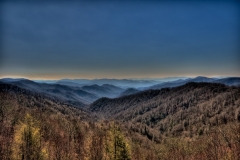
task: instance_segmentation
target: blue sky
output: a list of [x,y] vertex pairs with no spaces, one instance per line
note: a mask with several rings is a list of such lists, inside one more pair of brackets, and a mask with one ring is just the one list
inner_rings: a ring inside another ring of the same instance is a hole
[[1,46],[0,77],[26,77],[32,79],[88,78],[144,78],[148,77],[152,78],[178,76],[195,76],[199,75],[208,76],[240,76],[239,70],[240,68],[239,62],[240,58],[239,45],[240,12],[239,3],[233,2],[204,2],[198,1],[194,3],[183,1],[178,2],[174,1],[167,2],[147,1],[135,2],[137,1],[84,1],[80,2],[72,1],[68,2],[64,1],[63,2],[27,3],[8,2],[2,3],[2,14],[1,18],[2,26]]

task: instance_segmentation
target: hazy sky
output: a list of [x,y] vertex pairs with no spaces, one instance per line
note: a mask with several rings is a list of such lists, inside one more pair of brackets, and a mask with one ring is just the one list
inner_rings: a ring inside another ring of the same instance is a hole
[[133,1],[112,2],[106,1],[98,1],[78,2],[72,1],[68,2],[38,3],[25,3],[9,2],[1,3],[1,32],[0,77],[25,77],[33,79],[87,78],[136,78],[203,75],[204,76],[240,76],[240,5],[232,2],[202,2],[192,3],[183,1],[177,2],[173,1],[169,2],[143,1],[137,3]]

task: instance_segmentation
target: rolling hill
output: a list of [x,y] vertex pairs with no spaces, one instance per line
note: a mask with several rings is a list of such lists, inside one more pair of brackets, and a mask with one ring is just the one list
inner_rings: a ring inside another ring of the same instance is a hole
[[75,105],[79,105],[79,107],[83,107],[87,104],[89,104],[95,100],[97,100],[99,97],[96,95],[82,90],[81,88],[77,87],[63,86],[65,85],[56,84],[36,83],[36,82],[25,79],[19,79],[21,80],[9,81],[2,81],[3,83],[15,85],[21,88],[29,90],[37,93],[44,94],[47,96],[52,97],[59,99],[63,100],[61,101],[66,101]]
[[124,89],[123,89],[119,87],[113,86],[115,85],[104,84],[101,86],[94,84],[96,85],[85,86],[81,87],[82,90],[96,95],[99,97],[106,97],[113,98],[119,96],[120,93],[123,92]]
[[25,112],[25,110],[30,110],[35,107],[45,110],[53,111],[57,113],[57,112],[61,112],[63,114],[74,114],[79,115],[84,119],[88,119],[88,117],[91,117],[87,111],[82,109],[83,108],[79,108],[79,105],[85,106],[82,104],[78,103],[77,105],[73,105],[67,101],[47,95],[43,93],[35,92],[34,91],[21,88],[15,85],[3,83],[0,82],[0,97],[1,107],[9,107],[9,109],[13,107],[21,109]]
[[146,88],[142,88],[143,90],[152,89],[158,89],[171,87],[175,87],[183,85],[189,82],[206,82],[219,83],[231,86],[239,86],[240,84],[240,78],[238,77],[232,77],[217,79],[219,78],[211,78],[199,76],[198,77],[185,79],[180,79],[175,81],[167,82],[162,83],[151,86]]
[[138,80],[132,79],[108,79],[104,78],[106,79],[91,79],[93,80],[85,79],[66,79],[58,80],[56,83],[64,85],[78,86],[79,87],[86,86],[97,85],[101,86],[105,84],[107,84],[117,86],[124,89],[132,87],[138,88],[136,87],[147,87],[158,83],[161,80],[142,80],[136,79]]
[[138,93],[139,92],[141,91],[134,88],[130,88],[121,93],[119,97],[124,96],[125,96]]
[[211,127],[237,121],[240,121],[240,87],[230,87],[222,84],[212,83],[199,83],[191,82],[182,86],[171,88],[166,88],[159,90],[150,90],[131,95],[113,99],[103,98],[96,101],[89,106],[89,110],[102,116],[107,119],[113,119],[134,124],[139,124],[135,129],[140,131],[139,126],[147,126],[152,129],[156,139],[160,138],[162,135],[167,136],[171,135],[190,136],[194,136],[201,132],[205,133]]
[[230,86],[238,86],[239,88],[240,84],[240,77],[230,77],[228,78],[224,78],[213,81],[216,83],[219,83],[224,84]]

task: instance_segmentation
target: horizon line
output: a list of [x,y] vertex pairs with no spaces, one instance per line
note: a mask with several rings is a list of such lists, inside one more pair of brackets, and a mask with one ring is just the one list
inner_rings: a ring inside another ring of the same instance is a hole
[[152,77],[138,78],[68,78],[64,77],[66,78],[53,79],[37,78],[31,78],[23,76],[0,76],[0,79],[6,79],[4,78],[15,79],[26,79],[36,81],[50,81],[65,80],[63,79],[70,80],[99,80],[103,79],[112,80],[150,80],[159,79],[176,78],[180,78],[178,79],[185,78],[194,78],[199,77],[216,78],[221,78],[236,77],[240,77],[240,76],[234,75],[229,76],[219,75],[210,76],[196,75],[198,76],[195,75],[191,76],[176,76],[162,77],[158,77],[150,78]]

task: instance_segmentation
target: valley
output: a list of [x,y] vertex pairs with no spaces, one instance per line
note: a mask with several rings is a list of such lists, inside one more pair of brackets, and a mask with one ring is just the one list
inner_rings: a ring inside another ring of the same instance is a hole
[[[162,86],[170,86],[160,89],[149,89],[143,90],[139,88],[124,88],[110,84],[98,84],[78,86],[34,82],[34,81],[23,79],[1,79],[0,82],[0,127],[0,159],[19,159],[23,156],[28,157],[25,159],[94,159],[98,160],[107,159],[216,159],[239,159],[240,155],[240,142],[239,138],[240,132],[240,97],[239,78],[234,78],[211,80],[204,78],[197,77],[192,79],[180,80],[173,82],[163,82]],[[173,87],[173,85],[180,84]]]

